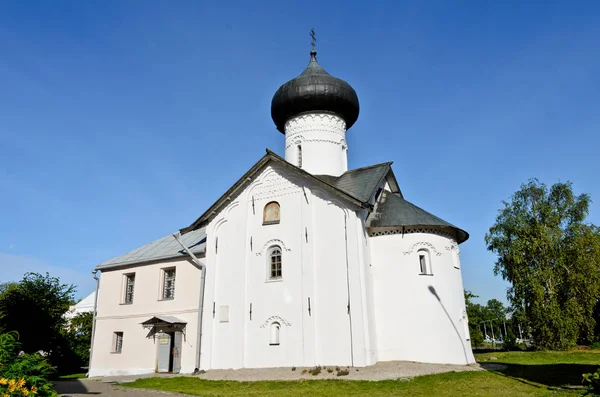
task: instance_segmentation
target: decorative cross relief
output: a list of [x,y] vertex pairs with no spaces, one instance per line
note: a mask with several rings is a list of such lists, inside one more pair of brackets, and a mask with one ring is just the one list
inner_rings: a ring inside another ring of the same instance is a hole
[[265,328],[265,327],[273,322],[278,322],[283,325],[289,326],[293,325],[288,321],[279,316],[275,315],[268,318],[260,327],[261,328]]
[[287,247],[286,246],[282,240],[276,239],[272,239],[270,240],[269,240],[265,243],[260,251],[256,253],[256,256],[261,256],[266,250],[269,247],[276,245],[280,246],[281,248],[282,249],[288,252],[292,249]]
[[438,252],[433,244],[426,242],[417,242],[412,244],[408,250],[403,252],[405,254],[403,255],[408,255],[412,253],[415,249],[416,248],[424,247],[430,249],[436,256],[440,256],[443,254],[440,252]]

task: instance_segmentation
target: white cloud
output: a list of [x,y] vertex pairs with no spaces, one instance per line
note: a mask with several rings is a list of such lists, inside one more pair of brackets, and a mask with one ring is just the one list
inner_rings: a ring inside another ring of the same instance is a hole
[[53,277],[58,277],[63,284],[74,284],[77,288],[75,295],[76,299],[85,297],[95,289],[95,280],[90,272],[84,272],[71,268],[57,266],[51,265],[39,259],[0,252],[0,282],[16,281],[20,281],[26,272],[35,272],[43,275],[47,272]]

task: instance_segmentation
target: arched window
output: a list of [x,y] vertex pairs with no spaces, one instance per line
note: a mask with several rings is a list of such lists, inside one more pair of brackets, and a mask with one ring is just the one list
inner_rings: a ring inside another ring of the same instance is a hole
[[270,335],[270,345],[272,346],[279,345],[280,343],[280,330],[281,326],[278,322],[274,322],[271,324]]
[[276,224],[280,222],[280,205],[276,202],[270,202],[265,205],[263,215],[263,224]]
[[424,249],[420,249],[417,253],[418,258],[419,262],[420,275],[432,275],[432,270],[429,251]]
[[273,280],[282,279],[282,258],[281,249],[278,245],[270,249],[269,254],[269,279]]
[[298,157],[297,162],[298,160],[298,167],[301,168],[302,168],[302,146],[299,144],[297,147],[297,151]]

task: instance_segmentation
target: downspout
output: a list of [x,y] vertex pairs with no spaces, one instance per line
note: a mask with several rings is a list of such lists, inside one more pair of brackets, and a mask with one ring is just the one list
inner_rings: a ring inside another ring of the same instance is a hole
[[93,352],[96,322],[97,304],[98,300],[99,286],[99,279],[97,275],[98,270],[92,271],[93,277],[96,281],[95,297],[94,302],[93,315],[92,328],[90,346],[90,350],[88,366],[88,378],[90,373],[91,369],[92,358]]
[[205,279],[206,268],[191,251],[188,247],[181,242],[180,238],[181,234],[178,232],[173,234],[173,236],[187,254],[191,257],[193,262],[201,271],[200,290],[198,307],[199,307],[198,315],[197,332],[196,355],[196,364],[195,368],[194,373],[198,373],[200,369],[202,326],[202,322],[204,301]]

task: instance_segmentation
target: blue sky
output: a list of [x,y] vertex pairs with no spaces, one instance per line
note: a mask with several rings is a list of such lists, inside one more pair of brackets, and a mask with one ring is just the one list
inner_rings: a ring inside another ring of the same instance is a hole
[[[493,274],[494,254],[487,252],[483,236],[493,223],[501,203],[532,176],[546,183],[572,180],[576,193],[586,192],[600,202],[598,157],[600,114],[600,43],[600,2],[559,2],[477,1],[453,2],[419,1],[386,2],[310,1],[293,2],[113,1],[26,1],[0,1],[0,281],[19,280],[25,271],[47,271],[79,286],[78,297],[93,290],[91,271],[96,264],[168,234],[192,222],[269,149],[283,154],[283,138],[270,120],[270,100],[278,86],[300,73],[309,61],[309,29],[316,28],[319,63],[329,72],[352,83],[360,98],[362,115],[348,134],[350,168],[390,161],[406,199],[470,232],[470,239],[460,247],[465,287],[482,297],[504,299],[506,284]],[[589,220],[600,224],[600,207],[593,203]]]

